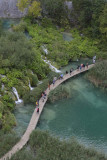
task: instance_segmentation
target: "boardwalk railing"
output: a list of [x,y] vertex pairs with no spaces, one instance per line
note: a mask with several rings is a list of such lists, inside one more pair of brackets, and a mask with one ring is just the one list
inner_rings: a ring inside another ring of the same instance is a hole
[[49,91],[48,87],[46,91],[47,97],[44,101],[44,103],[41,97],[39,101],[39,113],[37,113],[36,108],[33,113],[29,124],[27,129],[22,137],[18,143],[8,152],[3,156],[0,160],[5,160],[10,159],[12,155],[16,153],[17,151],[21,150],[28,141],[30,137],[30,135],[35,128],[36,128],[39,118],[44,107],[48,97],[50,91],[54,89],[60,85],[62,83],[68,79],[75,76],[76,75],[77,75],[90,69],[95,65],[93,64],[92,64],[88,66],[88,68],[86,67],[80,71],[81,70],[76,70],[71,73],[71,75],[69,74],[64,75],[63,79],[62,80],[58,80],[56,81],[54,87],[53,84],[51,84],[50,89]]

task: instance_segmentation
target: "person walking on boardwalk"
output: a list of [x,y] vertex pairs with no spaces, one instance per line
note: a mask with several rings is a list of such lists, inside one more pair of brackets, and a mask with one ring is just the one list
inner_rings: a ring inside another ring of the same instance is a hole
[[39,113],[39,106],[37,109],[37,113]]
[[62,75],[61,73],[60,78],[63,79],[63,74]]
[[66,71],[66,74],[68,74],[68,71]]
[[42,92],[42,102],[44,102],[44,94]]
[[40,106],[39,105],[38,101],[36,101],[36,107]]
[[88,63],[86,65],[88,70]]
[[48,87],[50,91],[50,83],[48,83]]
[[73,68],[71,68],[70,71],[70,76],[73,71]]
[[77,69],[78,72],[80,67],[80,66],[78,64]]
[[55,80],[53,80],[53,87],[55,84]]

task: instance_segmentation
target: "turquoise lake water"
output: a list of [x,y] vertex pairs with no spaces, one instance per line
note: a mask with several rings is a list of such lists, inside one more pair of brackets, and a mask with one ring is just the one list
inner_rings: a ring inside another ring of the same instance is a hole
[[[83,144],[88,147],[93,147],[105,153],[107,153],[107,92],[106,92],[101,89],[97,88],[92,84],[84,78],[85,73],[81,75],[77,76],[65,82],[63,85],[69,89],[71,94],[70,98],[57,101],[54,103],[47,103],[44,108],[43,112],[41,116],[38,125],[37,129],[38,128],[42,130],[48,130],[53,135],[59,136],[61,139],[65,138],[67,139],[71,137],[75,137],[81,144]],[[30,120],[30,118],[34,109],[34,106],[30,106],[30,105],[25,106],[21,105],[22,106],[17,106],[15,113],[16,118],[18,123],[18,125],[15,130],[20,135],[22,135],[27,127],[28,124]],[[75,69],[77,65],[78,64],[84,61],[82,60],[74,63],[70,63],[66,68],[65,66],[62,70],[63,73],[71,68],[71,66]],[[87,61],[86,59],[85,62]]]

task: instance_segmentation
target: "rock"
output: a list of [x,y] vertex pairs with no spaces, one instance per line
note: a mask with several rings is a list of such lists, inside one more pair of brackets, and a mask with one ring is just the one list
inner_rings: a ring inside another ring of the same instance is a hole
[[24,17],[27,13],[27,9],[23,12],[19,11],[17,5],[17,0],[0,0],[0,18],[19,18]]

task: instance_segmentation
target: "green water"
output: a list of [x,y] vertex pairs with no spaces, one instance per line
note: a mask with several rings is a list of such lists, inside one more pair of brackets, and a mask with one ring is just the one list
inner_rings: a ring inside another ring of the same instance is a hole
[[67,81],[64,85],[70,89],[71,93],[71,98],[58,101],[52,104],[46,104],[44,110],[40,119],[40,122],[38,126],[41,130],[48,130],[53,134],[60,136],[62,138],[68,138],[73,136],[77,138],[79,142],[86,145],[87,146],[91,146],[103,151],[107,154],[107,93],[95,87],[89,82],[82,77],[84,76],[77,76],[71,80]]
[[18,136],[22,136],[23,134],[26,130],[31,118],[33,112],[35,108],[35,106],[29,105],[25,105],[25,106],[22,104],[18,105],[17,105],[14,112],[15,118],[16,116],[17,125],[14,129],[14,130],[17,134]]
[[70,33],[65,32],[61,33],[63,34],[63,39],[66,41],[72,41],[73,39],[72,34]]
[[1,19],[3,28],[4,32],[5,31],[9,30],[11,27],[11,25],[15,25],[19,23],[20,21],[20,19]]

